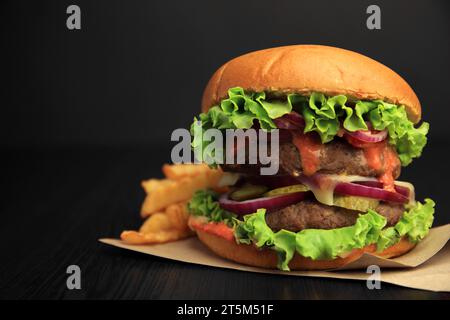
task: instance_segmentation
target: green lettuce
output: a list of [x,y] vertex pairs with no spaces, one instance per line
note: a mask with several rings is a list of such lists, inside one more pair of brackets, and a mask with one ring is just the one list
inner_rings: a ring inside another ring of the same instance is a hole
[[412,208],[405,212],[403,216],[395,226],[384,229],[387,221],[383,216],[372,210],[360,215],[353,226],[328,230],[318,229],[306,229],[296,233],[287,230],[273,231],[267,225],[265,219],[265,209],[259,209],[256,213],[244,216],[244,220],[235,225],[235,236],[238,243],[253,244],[260,248],[268,247],[278,252],[279,262],[278,267],[282,270],[289,270],[288,265],[295,252],[312,259],[333,259],[354,249],[373,244],[377,244],[377,250],[381,251],[390,246],[397,243],[403,236],[407,236],[409,240],[415,243],[424,238],[428,233],[432,223],[435,203],[430,199],[426,199],[424,204],[418,203]]
[[218,194],[211,190],[205,189],[207,190],[200,190],[195,193],[192,198],[188,203],[188,209],[189,213],[195,216],[202,216],[207,217],[208,221],[215,222],[224,222],[230,226],[234,226],[234,218],[236,218],[236,215],[221,208],[218,201]]
[[282,270],[289,270],[288,264],[296,252],[306,257],[316,260],[322,260],[333,259],[354,249],[361,248],[371,244],[376,244],[377,250],[381,251],[399,242],[401,238],[406,236],[411,242],[416,243],[421,240],[428,234],[433,222],[434,209],[435,203],[430,199],[425,199],[424,204],[418,202],[412,207],[404,212],[398,223],[391,227],[385,228],[387,222],[385,217],[372,210],[360,215],[354,225],[346,227],[327,230],[321,229],[306,229],[296,233],[286,230],[282,230],[275,232],[267,225],[265,218],[266,209],[260,209],[255,213],[244,216],[244,220],[238,220],[236,215],[221,208],[218,201],[219,194],[211,190],[200,190],[195,193],[188,205],[189,212],[196,216],[202,216],[213,222],[223,222],[233,228],[237,243],[255,244],[258,248],[267,247],[276,251],[278,255],[278,268]]
[[404,236],[408,236],[409,240],[415,243],[423,239],[427,234],[432,225],[434,218],[434,207],[435,203],[430,199],[426,199],[424,204],[418,203],[408,211],[404,213],[399,221],[395,226],[384,229],[380,238],[377,244],[378,250],[381,251],[399,241],[400,238]]
[[[219,105],[214,106],[206,113],[201,114],[196,118],[191,126],[191,133],[194,137],[192,144],[197,159],[221,159],[222,154],[216,155],[214,151],[203,153],[196,152],[201,144],[203,151],[210,143],[200,134],[195,135],[196,130],[206,130],[212,128],[221,129],[250,129],[256,121],[262,129],[269,130],[277,128],[273,121],[294,110],[302,114],[305,120],[305,127],[304,132],[315,132],[320,136],[322,143],[327,143],[333,140],[342,125],[345,129],[351,132],[368,129],[366,122],[370,122],[373,128],[377,130],[388,129],[389,141],[396,149],[403,167],[409,165],[413,158],[419,157],[427,141],[426,137],[430,125],[424,121],[417,129],[408,118],[404,106],[399,106],[379,100],[369,101],[351,100],[343,95],[328,97],[320,93],[313,93],[308,97],[297,94],[289,94],[284,98],[267,99],[265,92],[252,93],[246,92],[239,87],[229,89],[227,98],[221,101]],[[209,164],[215,161],[208,161]]]
[[245,93],[242,88],[237,87],[228,90],[228,98],[221,101],[219,106],[214,106],[206,113],[201,113],[198,118],[194,118],[190,131],[193,137],[192,146],[196,158],[200,161],[207,162],[211,167],[216,167],[217,163],[216,159],[223,159],[223,149],[218,156],[215,149],[208,151],[206,148],[211,142],[202,135],[207,130],[213,128],[221,130],[230,129],[250,129],[257,120],[261,128],[266,130],[275,129],[276,126],[272,120],[292,111],[291,106],[281,101],[265,101],[266,97],[265,92],[255,93]]

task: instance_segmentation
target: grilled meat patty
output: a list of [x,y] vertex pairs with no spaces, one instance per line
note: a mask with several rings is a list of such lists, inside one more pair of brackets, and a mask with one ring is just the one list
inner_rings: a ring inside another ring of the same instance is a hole
[[[364,153],[363,149],[353,147],[343,141],[335,140],[335,141],[325,144],[319,155],[319,161],[318,172],[328,174],[338,174],[357,175],[369,177],[374,177],[382,175],[385,169],[383,165],[379,170],[375,170],[368,165]],[[280,144],[279,156],[280,166],[284,172],[291,173],[295,171],[302,172],[302,163],[300,155],[295,145],[291,143]],[[394,167],[393,174],[395,180],[400,175],[401,167],[399,159]]]
[[[382,175],[385,169],[383,165],[379,170],[375,170],[369,166],[364,155],[363,149],[354,147],[344,141],[336,139],[333,141],[323,145],[319,155],[319,159],[318,172],[326,174],[338,174],[357,175],[369,177],[376,177]],[[302,172],[302,164],[301,157],[295,145],[291,143],[282,143],[279,149],[279,158],[275,161],[279,160],[279,170],[278,174],[292,174],[293,171]],[[227,171],[236,172],[253,175],[260,175],[261,163],[256,164],[226,164],[222,165],[223,170]],[[400,175],[401,169],[400,161],[396,162],[393,172],[393,176],[395,180]],[[248,156],[246,152],[247,158],[245,163],[248,163]],[[386,147],[391,148],[391,146]]]
[[[272,230],[277,231],[281,229],[297,232],[306,229],[332,229],[354,225],[358,216],[361,212],[356,211],[334,206],[329,206],[321,204],[313,200],[305,200],[276,211],[272,212],[266,214],[266,221],[268,225]],[[387,226],[395,225],[401,217],[404,211],[404,206],[400,204],[380,203],[375,211],[387,219]]]

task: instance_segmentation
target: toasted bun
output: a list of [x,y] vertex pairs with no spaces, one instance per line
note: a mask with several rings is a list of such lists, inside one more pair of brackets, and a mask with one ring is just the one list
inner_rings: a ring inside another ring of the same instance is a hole
[[[273,269],[277,268],[277,255],[272,249],[259,249],[252,245],[238,244],[233,240],[229,240],[211,233],[206,232],[202,230],[196,230],[199,239],[216,254],[224,258],[246,265],[264,268]],[[302,256],[296,253],[289,264],[290,270],[321,270],[338,268],[358,259],[364,252],[368,252],[375,253],[376,249],[375,245],[371,245],[364,248],[354,250],[344,258],[339,257],[333,260],[313,260]],[[376,253],[379,257],[390,258],[399,256],[411,250],[416,245],[403,238],[398,244],[392,246],[380,253]]]
[[257,51],[246,54],[229,61],[217,70],[210,80],[203,94],[202,103],[202,112],[206,111],[226,96],[229,88],[239,86],[250,92],[273,91],[284,93],[298,93],[307,95],[313,92],[320,92],[329,95],[343,94],[353,98],[370,100],[379,99],[392,103],[405,106],[409,119],[416,124],[421,118],[421,105],[415,93],[403,78],[386,66],[368,57],[351,51],[333,47],[317,45],[295,45],[274,48]]

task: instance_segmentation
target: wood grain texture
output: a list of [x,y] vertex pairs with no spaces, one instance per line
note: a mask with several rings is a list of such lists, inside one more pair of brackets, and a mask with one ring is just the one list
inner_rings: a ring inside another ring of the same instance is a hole
[[[160,168],[170,154],[168,147],[150,146],[145,149],[114,150],[81,148],[75,149],[50,149],[3,150],[6,162],[1,182],[2,190],[0,240],[1,261],[0,266],[0,298],[5,299],[450,299],[450,294],[408,289],[382,283],[382,290],[368,290],[364,282],[332,279],[319,279],[256,274],[205,267],[176,262],[108,247],[96,241],[101,237],[117,237],[122,230],[136,228],[140,225],[139,210],[144,194],[139,182],[145,178],[161,176]],[[437,176],[425,170],[431,163],[434,154],[428,149],[430,156],[418,161],[423,163],[414,166],[416,178],[411,181],[417,185],[420,199],[425,191],[438,202],[437,224],[448,223],[448,206],[445,202],[446,191],[429,187]],[[82,290],[66,290],[66,267],[72,264],[80,265],[82,272]],[[439,170],[440,163],[434,169]]]

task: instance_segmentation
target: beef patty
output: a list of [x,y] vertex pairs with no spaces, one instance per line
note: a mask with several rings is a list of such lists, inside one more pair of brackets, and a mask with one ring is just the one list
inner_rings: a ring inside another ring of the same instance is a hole
[[[266,214],[266,221],[268,225],[272,230],[277,231],[281,229],[285,229],[290,231],[297,232],[306,229],[332,229],[354,225],[358,216],[361,212],[356,211],[334,206],[329,206],[321,204],[313,200],[306,200],[279,210],[272,212]],[[401,217],[404,211],[404,206],[400,204],[380,203],[375,211],[387,219],[387,226],[395,225]]]
[[[382,175],[385,168],[382,166],[379,170],[375,170],[368,165],[364,153],[363,149],[354,147],[343,141],[337,139],[324,145],[319,155],[319,159],[318,172],[326,174],[338,174],[357,175],[369,177],[376,177]],[[282,143],[279,149],[279,158],[273,161],[279,161],[279,170],[278,174],[291,174],[295,171],[302,172],[302,163],[300,155],[295,145],[291,143]],[[253,175],[259,175],[261,164],[228,164],[222,165],[223,170],[227,171],[238,172]],[[397,161],[393,171],[394,180],[399,177],[401,169],[400,161]],[[386,147],[391,148],[391,146]]]
[[[368,165],[364,153],[363,149],[354,147],[343,141],[336,140],[324,145],[319,155],[319,159],[318,172],[328,174],[338,174],[357,175],[371,177],[381,176],[385,171],[384,164],[379,170],[375,170]],[[302,172],[302,163],[300,155],[295,145],[291,143],[280,144],[279,156],[280,166],[284,172],[291,173],[295,171]],[[395,180],[400,175],[401,167],[399,159],[394,167],[393,174]],[[392,148],[390,145],[386,148]]]

